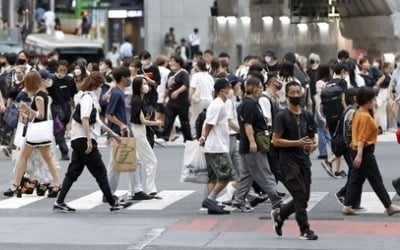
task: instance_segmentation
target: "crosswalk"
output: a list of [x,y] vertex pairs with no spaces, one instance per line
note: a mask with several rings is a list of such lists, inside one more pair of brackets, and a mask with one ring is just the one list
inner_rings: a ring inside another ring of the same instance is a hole
[[[158,199],[139,201],[133,204],[128,210],[147,211],[164,210],[174,204],[179,204],[184,199],[197,192],[194,190],[164,190],[158,194],[163,198],[159,200]],[[27,195],[23,194],[21,198],[13,197],[0,200],[0,211],[4,210],[23,209],[28,208],[32,205],[40,202],[44,202],[47,198],[45,196]],[[69,202],[68,205],[79,210],[91,210],[104,204],[102,201],[103,194],[99,191],[95,191],[78,198]],[[362,201],[361,205],[366,210],[359,213],[370,214],[378,214],[383,213],[384,208],[376,194],[372,192],[362,192]],[[308,205],[308,211],[311,211],[316,208],[318,204],[328,202],[333,203],[332,199],[333,195],[328,192],[311,192],[310,199]],[[126,190],[118,190],[116,193],[117,196],[122,197],[126,196],[129,192]],[[220,201],[228,200],[228,196],[224,194],[217,199]],[[389,192],[389,195],[392,201],[396,194],[395,192]],[[286,197],[283,202],[288,202],[291,197]],[[39,209],[40,205],[35,207]],[[200,209],[200,211],[205,211],[204,209]]]

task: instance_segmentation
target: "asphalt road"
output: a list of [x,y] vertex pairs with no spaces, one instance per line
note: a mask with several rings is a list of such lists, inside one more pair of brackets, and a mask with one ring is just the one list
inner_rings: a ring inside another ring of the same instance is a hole
[[[92,249],[198,249],[202,248],[211,249],[397,249],[400,244],[400,216],[389,217],[383,214],[383,208],[373,195],[369,184],[364,184],[362,205],[370,209],[366,213],[352,217],[341,216],[339,205],[333,195],[344,183],[344,179],[334,179],[325,173],[315,155],[312,155],[313,163],[313,175],[311,207],[309,215],[311,227],[321,238],[315,242],[297,240],[298,228],[293,218],[284,224],[284,237],[278,239],[273,233],[269,213],[271,206],[268,202],[261,204],[251,213],[235,213],[223,216],[210,216],[200,208],[204,189],[202,185],[179,182],[184,147],[178,145],[163,147],[156,147],[156,152],[159,162],[157,177],[157,185],[163,200],[135,203],[132,209],[115,214],[110,213],[108,205],[99,203],[97,198],[99,194],[96,182],[86,170],[73,187],[67,197],[67,202],[71,201],[81,208],[74,214],[59,214],[52,211],[53,199],[37,199],[36,195],[23,197],[17,201],[0,196],[0,249],[71,249],[75,250]],[[395,204],[400,204],[400,199],[395,193],[390,180],[400,175],[398,151],[400,146],[393,142],[380,142],[375,150],[385,184],[392,197]],[[13,165],[10,160],[0,154],[0,190],[6,190],[12,178]],[[128,177],[122,174],[119,189],[128,190]],[[102,148],[103,159],[108,162],[109,153],[107,148]],[[61,162],[61,177],[65,172],[68,162]],[[260,221],[261,216],[268,218]],[[279,190],[285,190],[280,185]]]

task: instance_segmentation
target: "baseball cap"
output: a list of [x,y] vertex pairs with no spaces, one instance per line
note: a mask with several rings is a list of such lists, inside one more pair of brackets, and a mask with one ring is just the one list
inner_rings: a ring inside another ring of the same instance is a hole
[[270,49],[268,49],[267,51],[266,49],[265,56],[269,56],[273,58],[277,58],[277,56],[274,50]]
[[45,70],[41,69],[43,70],[39,70],[38,72],[40,75],[42,79],[52,79],[53,77],[53,76],[49,71]]
[[215,82],[214,87],[215,93],[219,93],[220,90],[230,86],[230,82],[228,78],[226,77],[222,77],[224,78],[218,78]]
[[238,83],[239,83],[239,78],[236,76],[232,74],[230,74],[225,77],[228,79],[230,85],[231,84],[233,86]]

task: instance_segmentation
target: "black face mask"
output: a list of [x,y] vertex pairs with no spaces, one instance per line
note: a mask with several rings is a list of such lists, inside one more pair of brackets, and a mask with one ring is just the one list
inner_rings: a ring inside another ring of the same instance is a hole
[[288,97],[290,104],[295,105],[295,106],[300,105],[302,98],[303,97],[292,97],[288,96]]
[[24,65],[26,62],[26,60],[22,59],[17,59],[16,64],[17,65]]
[[0,62],[0,67],[2,67],[6,66],[6,62]]

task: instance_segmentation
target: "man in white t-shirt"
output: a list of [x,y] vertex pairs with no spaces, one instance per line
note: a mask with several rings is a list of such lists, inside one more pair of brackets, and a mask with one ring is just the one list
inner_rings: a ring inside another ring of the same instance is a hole
[[226,111],[225,102],[227,100],[231,87],[228,78],[219,78],[215,83],[214,88],[217,96],[211,103],[207,110],[206,117],[202,131],[202,135],[199,140],[201,144],[204,144],[204,149],[208,172],[209,181],[208,182],[208,196],[203,200],[202,205],[203,207],[208,209],[208,214],[228,214],[231,213],[218,206],[216,199],[219,193],[225,188],[229,181],[233,181],[232,164],[229,154],[229,136],[228,115]]
[[54,12],[50,10],[47,10],[43,15],[43,19],[45,23],[46,27],[46,33],[48,34],[52,34],[54,30],[55,24],[55,19],[56,17]]

